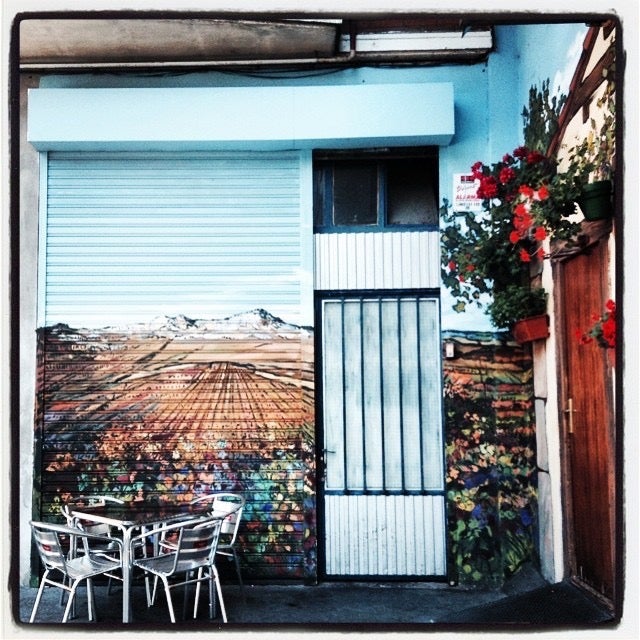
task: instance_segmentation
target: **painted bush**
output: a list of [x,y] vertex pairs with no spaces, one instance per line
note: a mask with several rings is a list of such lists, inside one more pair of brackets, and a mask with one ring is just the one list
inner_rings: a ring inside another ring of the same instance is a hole
[[60,506],[68,497],[81,494],[111,494],[127,500],[166,502],[188,501],[200,494],[220,490],[241,492],[248,501],[240,532],[245,570],[252,576],[305,578],[316,573],[315,502],[313,436],[313,334],[308,329],[287,325],[261,310],[219,323],[184,320],[122,330],[79,330],[60,325],[39,330],[38,367],[37,443],[41,443],[40,506],[43,517],[60,518]]
[[459,358],[445,361],[445,417],[450,546],[450,563],[460,583],[498,586],[524,563],[536,560],[537,504],[535,438],[531,360],[522,349],[493,334],[462,333],[449,335],[446,339],[454,341]]

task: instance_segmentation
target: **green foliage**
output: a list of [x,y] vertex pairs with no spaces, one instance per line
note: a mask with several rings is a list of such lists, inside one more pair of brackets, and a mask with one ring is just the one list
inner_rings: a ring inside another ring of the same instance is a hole
[[513,323],[525,318],[545,314],[548,295],[544,288],[529,288],[515,284],[510,284],[503,289],[494,292],[492,305],[489,312],[491,321],[498,328],[509,328]]
[[524,144],[531,149],[542,153],[546,152],[552,139],[558,128],[558,118],[567,99],[566,95],[550,95],[549,87],[550,81],[547,79],[542,82],[542,87],[539,91],[535,84],[530,87],[529,94],[529,105],[524,107],[522,112],[523,124]]
[[461,583],[493,585],[499,584],[523,564],[536,558],[536,524],[537,501],[534,422],[531,410],[509,417],[498,417],[489,398],[472,396],[448,383],[446,400],[447,458],[447,496],[449,507],[449,527],[451,543],[451,559]]
[[615,171],[615,157],[616,153],[615,136],[616,129],[615,110],[615,83],[609,78],[602,96],[598,100],[596,105],[602,112],[602,121],[599,128],[594,117],[589,120],[590,127],[584,139],[578,144],[569,150],[569,163],[566,173],[576,183],[584,184],[590,181],[607,180],[613,180]]
[[556,130],[558,116],[565,98],[549,97],[549,82],[545,81],[540,92],[533,86],[530,91],[530,106],[523,111],[525,139],[532,145],[518,147],[489,166],[478,161],[470,168],[477,187],[477,196],[483,200],[483,212],[479,214],[453,212],[445,200],[441,212],[444,228],[442,234],[442,281],[455,299],[454,310],[462,313],[470,304],[484,310],[497,328],[507,329],[534,310],[534,316],[545,311],[546,293],[531,291],[530,264],[548,257],[545,248],[550,240],[562,240],[572,244],[581,227],[571,218],[583,187],[575,172],[558,174],[556,161],[543,155],[540,151]]
[[546,238],[560,239],[571,242],[581,227],[569,218],[575,209],[575,202],[581,192],[578,184],[556,173],[556,165],[543,156],[524,147],[520,147],[489,167],[477,162],[472,169],[478,184],[478,195],[483,198],[484,212],[479,215],[469,211],[459,215],[451,209],[446,201],[441,211],[444,226],[441,236],[442,281],[456,301],[453,308],[458,312],[465,311],[470,304],[483,310],[497,328],[508,329],[517,321],[528,315],[529,308],[535,309],[537,314],[544,311],[545,293],[532,291],[530,284],[530,263],[547,258],[543,244]]

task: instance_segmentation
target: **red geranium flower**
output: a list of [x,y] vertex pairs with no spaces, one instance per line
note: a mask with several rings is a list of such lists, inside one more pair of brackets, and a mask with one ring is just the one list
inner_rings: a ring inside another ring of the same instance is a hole
[[528,185],[524,184],[523,184],[519,186],[518,192],[523,195],[527,198],[533,198],[534,194],[534,189]]
[[527,205],[524,203],[518,203],[514,208],[514,213],[516,217],[523,217],[529,215],[529,211]]
[[530,151],[526,157],[526,160],[527,164],[533,164],[544,161],[546,159],[544,155],[536,151]]
[[472,165],[471,169],[472,175],[474,179],[478,179],[482,177],[483,173],[483,166],[482,162],[478,161]]
[[516,178],[516,174],[513,168],[509,167],[505,167],[501,169],[499,176],[499,182],[502,184],[506,184]]
[[521,146],[515,149],[513,153],[514,157],[519,159],[526,158],[529,154],[529,150],[527,147]]
[[541,201],[546,200],[549,196],[550,194],[548,188],[544,185],[542,185],[537,191],[536,195],[537,199]]
[[478,197],[484,199],[490,199],[496,197],[498,193],[498,185],[496,179],[492,176],[487,176],[481,178],[479,187],[477,193]]
[[579,340],[580,344],[586,344],[596,341],[602,348],[615,348],[616,344],[616,302],[610,299],[605,303],[605,312],[600,316],[596,314],[591,315],[593,324],[590,329],[584,332],[576,331],[576,336]]
[[522,238],[524,234],[533,224],[533,219],[531,215],[525,210],[521,210],[513,217],[513,225],[516,230],[520,232]]

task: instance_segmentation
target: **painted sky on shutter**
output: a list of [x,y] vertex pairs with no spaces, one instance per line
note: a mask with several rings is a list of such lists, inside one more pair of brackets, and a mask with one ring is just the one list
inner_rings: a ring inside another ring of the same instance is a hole
[[302,186],[300,154],[296,153],[56,153],[51,152],[47,167],[46,230],[45,288],[41,280],[40,324],[50,325],[61,322],[74,326],[99,327],[148,321],[159,316],[183,314],[194,319],[223,317],[261,307],[289,322],[311,324],[311,276],[311,232],[302,232],[305,204]]

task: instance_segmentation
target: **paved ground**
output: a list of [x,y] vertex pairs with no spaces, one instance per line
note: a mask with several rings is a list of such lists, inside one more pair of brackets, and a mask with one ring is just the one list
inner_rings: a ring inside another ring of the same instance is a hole
[[[302,627],[321,630],[429,630],[456,626],[466,630],[483,629],[493,625],[508,626],[575,628],[606,626],[611,625],[611,615],[594,601],[569,584],[548,585],[535,571],[527,570],[501,590],[473,590],[432,583],[377,583],[329,582],[314,586],[295,584],[265,585],[246,585],[244,603],[237,585],[230,583],[223,586],[229,622],[225,629],[261,630]],[[131,629],[167,629],[170,625],[165,600],[161,596],[154,607],[147,609],[143,587],[134,587],[133,606],[135,621]],[[97,624],[87,628],[103,630],[121,628],[121,588],[115,587],[110,595],[105,586],[97,586],[96,590]],[[58,625],[62,616],[58,590],[48,588],[34,625]],[[210,621],[207,617],[205,592],[198,620],[178,621],[178,628],[223,628],[220,617]],[[22,622],[28,621],[36,593],[36,589],[23,587],[20,591],[19,616]],[[70,622],[74,625],[87,625],[86,596],[83,588],[78,600],[78,617]],[[174,600],[177,612],[183,612],[180,595]]]

